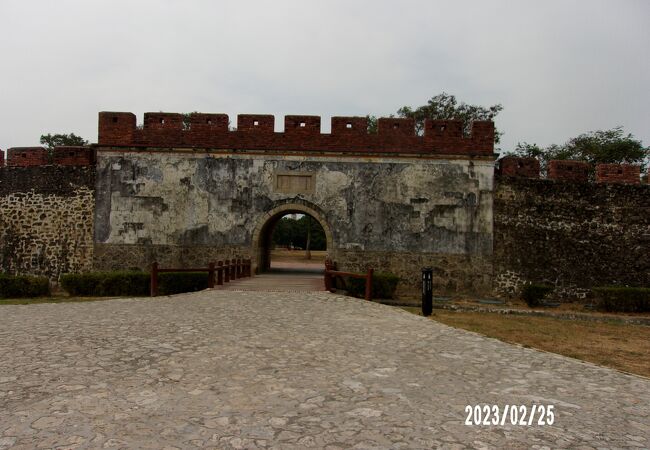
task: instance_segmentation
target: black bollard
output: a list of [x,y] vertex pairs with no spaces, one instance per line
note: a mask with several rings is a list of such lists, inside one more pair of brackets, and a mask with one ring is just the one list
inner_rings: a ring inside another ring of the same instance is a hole
[[432,268],[426,267],[422,269],[422,312],[423,316],[430,316],[432,313]]

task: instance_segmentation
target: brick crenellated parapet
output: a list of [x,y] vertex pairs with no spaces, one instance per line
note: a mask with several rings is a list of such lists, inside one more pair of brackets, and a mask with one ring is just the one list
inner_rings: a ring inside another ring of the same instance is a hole
[[534,158],[526,158],[510,156],[506,156],[499,160],[497,168],[497,174],[502,176],[530,178],[539,178],[540,174],[540,164],[538,160]]
[[589,177],[590,164],[584,161],[562,160],[550,160],[548,166],[548,178],[551,179],[569,181],[584,182],[588,181]]
[[[566,160],[551,160],[548,164],[547,179],[552,180],[578,182],[588,182],[591,168],[590,164],[584,161]],[[505,177],[528,178],[540,178],[540,163],[536,158],[505,156],[498,161],[495,174]],[[595,169],[595,182],[600,183],[613,183],[640,184],[640,166],[629,164],[598,164]]]
[[87,166],[94,165],[95,161],[95,153],[92,148],[83,146],[61,146],[55,148],[52,155],[52,161],[54,165],[75,166]]
[[7,166],[12,167],[26,167],[50,165],[50,164],[68,166],[92,166],[95,162],[95,152],[92,147],[82,146],[60,146],[54,148],[51,154],[48,154],[48,150],[43,147],[15,147],[7,150]]
[[11,166],[24,167],[46,165],[48,164],[48,154],[46,149],[42,147],[15,147],[7,149],[7,166]]
[[596,182],[601,183],[613,183],[636,184],[640,184],[640,167],[635,165],[627,164],[600,164],[596,166]]
[[414,121],[410,119],[394,118],[379,118],[378,123],[378,132],[371,135],[367,130],[367,119],[363,117],[331,117],[331,133],[321,133],[321,116],[291,115],[285,117],[285,132],[274,132],[274,116],[241,114],[237,118],[237,127],[235,131],[228,130],[228,115],[195,113],[191,114],[188,122],[183,122],[183,115],[174,113],[145,113],[143,128],[137,128],[135,114],[122,112],[99,112],[99,146],[139,147],[170,147],[215,148],[251,150],[361,152],[472,155],[492,155],[494,146],[494,124],[490,122],[474,122],[471,136],[464,136],[461,122],[454,120],[441,121],[426,120],[423,137],[416,135]]

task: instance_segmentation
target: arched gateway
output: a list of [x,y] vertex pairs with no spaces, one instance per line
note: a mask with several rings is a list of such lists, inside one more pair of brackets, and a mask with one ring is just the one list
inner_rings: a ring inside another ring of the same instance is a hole
[[399,290],[418,290],[421,266],[433,266],[436,285],[448,290],[486,292],[491,290],[492,266],[493,123],[475,122],[470,136],[465,136],[459,121],[426,121],[423,136],[416,135],[412,119],[378,119],[378,134],[369,134],[365,117],[333,117],[331,133],[320,133],[320,116],[286,116],[284,132],[275,132],[273,115],[238,115],[236,131],[229,130],[226,114],[191,114],[188,121],[182,114],[146,113],[142,129],[132,113],[102,112],[99,117],[96,174],[93,266],[97,269],[146,267],[154,260],[167,267],[203,266],[209,261],[235,257],[250,258],[262,269],[268,266],[267,242],[273,225],[283,215],[292,212],[312,215],[326,232],[328,254],[344,271],[365,271],[366,266],[400,275]]
[[295,213],[308,215],[319,222],[325,234],[327,250],[333,248],[333,243],[332,232],[326,220],[323,212],[318,207],[303,200],[294,199],[286,203],[278,205],[262,215],[253,233],[252,246],[251,253],[254,257],[252,263],[254,272],[264,271],[270,269],[270,258],[271,242],[270,242],[274,227],[281,218],[286,215]]

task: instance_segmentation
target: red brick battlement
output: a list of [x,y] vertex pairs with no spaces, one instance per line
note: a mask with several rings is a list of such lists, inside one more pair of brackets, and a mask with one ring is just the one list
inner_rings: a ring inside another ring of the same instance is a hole
[[[548,164],[548,171],[547,178],[553,180],[580,182],[587,182],[589,178],[590,164],[584,161],[564,160],[551,160]],[[535,158],[528,158],[513,156],[505,156],[498,161],[496,173],[501,176],[525,178],[540,178],[540,162]],[[613,183],[640,184],[640,166],[628,164],[598,164],[595,169],[597,183]]]
[[94,165],[95,161],[95,154],[92,148],[81,146],[60,146],[54,148],[52,159],[53,164],[57,165],[76,166],[85,166]]
[[627,164],[600,164],[596,166],[596,182],[603,183],[615,183],[636,184],[640,184],[640,167],[635,165]]
[[526,158],[510,156],[505,156],[498,161],[497,174],[504,176],[531,178],[539,178],[540,174],[540,164],[538,160],[534,158]]
[[93,148],[81,146],[60,146],[54,148],[51,159],[45,147],[15,147],[7,150],[7,166],[14,167],[19,167],[40,166],[54,164],[54,165],[77,166],[87,166],[94,165],[95,161],[95,153]]
[[12,166],[23,167],[44,165],[48,164],[48,157],[47,150],[42,147],[15,147],[7,149],[7,166]]
[[589,176],[590,164],[584,161],[564,160],[550,160],[548,166],[548,178],[553,179],[569,181],[585,182],[588,181]]
[[137,128],[135,114],[122,112],[99,112],[99,145],[103,146],[134,147],[169,147],[214,148],[252,150],[354,152],[384,152],[465,155],[492,155],[494,144],[494,124],[490,122],[474,122],[470,137],[463,136],[461,121],[452,120],[444,121],[426,120],[423,136],[416,136],[414,120],[410,119],[394,118],[379,118],[378,123],[378,134],[368,134],[366,117],[331,117],[331,134],[321,134],[321,116],[291,115],[285,117],[285,132],[274,132],[274,115],[237,115],[237,131],[228,130],[228,116],[224,114],[212,114],[194,113],[190,115],[189,126],[183,124],[183,115],[174,113],[145,113],[143,128]]

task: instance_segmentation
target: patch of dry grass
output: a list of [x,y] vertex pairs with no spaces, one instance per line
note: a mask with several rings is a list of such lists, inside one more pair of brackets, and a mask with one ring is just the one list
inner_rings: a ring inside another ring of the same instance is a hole
[[650,313],[635,313],[613,312],[605,312],[586,308],[584,304],[588,302],[562,302],[557,306],[552,308],[542,307],[542,306],[533,308],[529,307],[523,300],[517,299],[512,299],[503,305],[488,305],[482,304],[475,299],[470,298],[468,299],[462,299],[454,303],[461,305],[484,307],[488,306],[489,307],[515,309],[530,311],[546,311],[562,313],[565,312],[573,312],[584,313],[592,315],[602,315],[613,316],[611,315],[626,316],[650,317]]
[[613,323],[562,320],[548,317],[533,317],[497,314],[492,313],[458,312],[436,310],[431,318],[447,325],[475,332],[510,343],[514,343],[567,356],[632,373],[650,377],[650,327],[645,326]]

